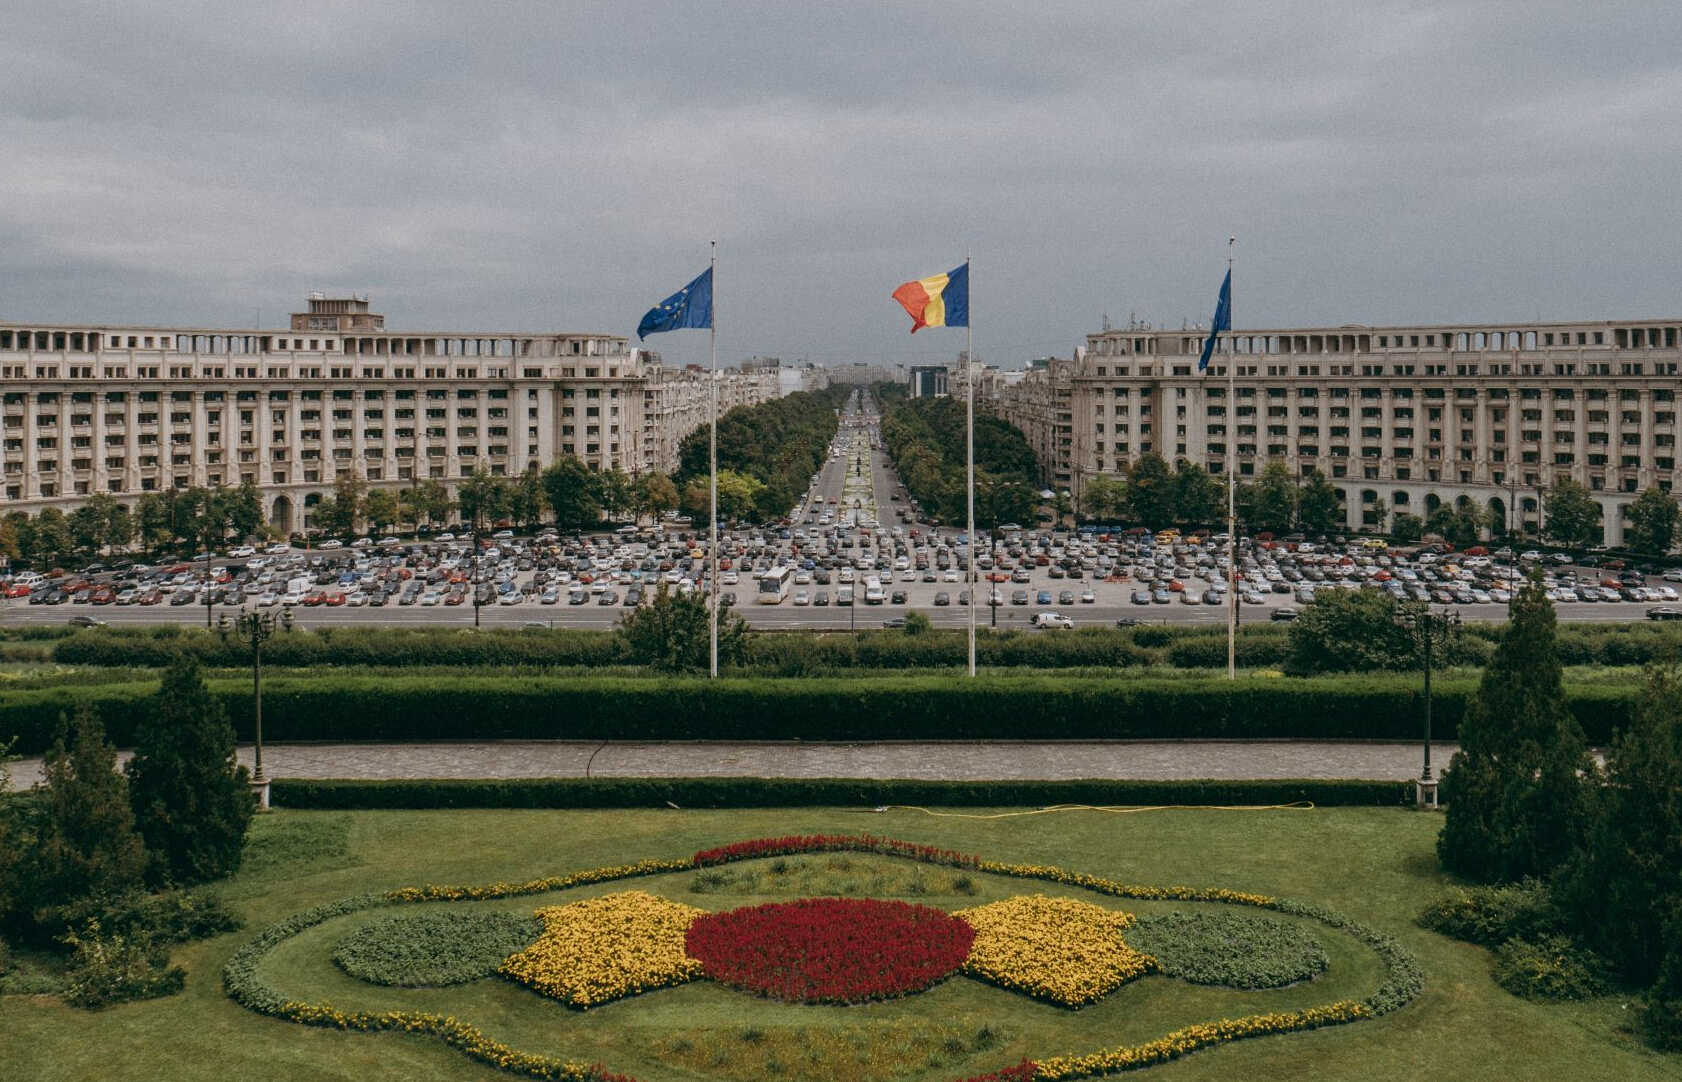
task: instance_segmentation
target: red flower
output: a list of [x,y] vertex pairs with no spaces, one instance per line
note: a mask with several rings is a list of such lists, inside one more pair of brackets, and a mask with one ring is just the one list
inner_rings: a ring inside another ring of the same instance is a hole
[[830,851],[864,852],[907,857],[924,862],[959,867],[975,867],[980,859],[970,855],[895,839],[879,838],[866,834],[862,835],[812,835],[748,840],[697,852],[692,859],[697,866],[715,865],[759,857]]
[[700,961],[711,978],[747,991],[790,1002],[846,1004],[893,997],[925,989],[960,968],[968,954],[975,932],[965,921],[929,907],[867,899],[822,898],[762,905],[698,917],[686,933],[686,953]]

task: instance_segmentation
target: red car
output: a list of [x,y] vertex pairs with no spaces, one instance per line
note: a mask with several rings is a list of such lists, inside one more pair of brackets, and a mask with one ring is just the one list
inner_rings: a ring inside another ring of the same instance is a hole
[[318,590],[306,594],[302,600],[303,605],[309,607],[314,607],[322,605],[326,599],[326,594]]
[[339,591],[329,591],[324,594],[323,604],[330,607],[338,607],[344,605],[346,600],[344,592]]

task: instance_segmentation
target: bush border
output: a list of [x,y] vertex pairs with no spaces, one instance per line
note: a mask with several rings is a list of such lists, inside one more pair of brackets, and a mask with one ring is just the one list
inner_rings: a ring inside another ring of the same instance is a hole
[[369,908],[436,901],[484,900],[552,892],[590,884],[676,872],[779,854],[844,851],[873,853],[1074,887],[1114,897],[1243,905],[1309,918],[1351,935],[1379,955],[1387,971],[1383,984],[1365,999],[1196,1024],[1141,1044],[1034,1061],[1032,1078],[1059,1082],[1151,1066],[1228,1041],[1350,1023],[1395,1011],[1420,995],[1425,975],[1413,954],[1392,937],[1316,905],[1222,888],[1133,885],[1050,866],[999,862],[906,841],[865,835],[796,836],[749,840],[698,852],[682,860],[653,859],[528,881],[477,886],[426,885],[351,897],[303,911],[269,927],[231,956],[223,971],[223,988],[232,999],[255,1012],[303,1024],[358,1031],[396,1031],[431,1034],[477,1061],[523,1076],[569,1082],[635,1082],[600,1066],[523,1052],[489,1038],[478,1029],[453,1017],[421,1012],[343,1012],[325,1002],[314,1004],[287,999],[257,976],[258,962],[280,943],[331,918]]

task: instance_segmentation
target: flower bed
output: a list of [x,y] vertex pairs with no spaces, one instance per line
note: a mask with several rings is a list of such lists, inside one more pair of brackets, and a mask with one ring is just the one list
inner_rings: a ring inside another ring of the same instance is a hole
[[687,929],[687,952],[701,963],[707,976],[734,987],[788,1002],[847,1004],[890,998],[925,989],[962,967],[976,933],[964,920],[929,907],[870,899],[822,898],[769,904],[701,916]]
[[1121,933],[1135,922],[1132,915],[1069,898],[1050,898],[1038,894],[1013,898],[957,913],[976,929],[975,941],[964,967],[965,973],[1009,989],[1071,1008],[1093,1003],[1126,982],[1156,969],[1155,959],[1127,945]]
[[627,891],[569,905],[537,910],[545,930],[534,945],[504,961],[500,973],[581,1010],[639,993],[684,982],[701,974],[701,964],[684,953],[684,932],[702,911],[637,891]]
[[523,1052],[491,1039],[471,1025],[451,1017],[421,1012],[345,1012],[327,1004],[290,1000],[259,976],[259,962],[281,943],[328,920],[370,908],[434,901],[498,898],[563,890],[584,885],[668,873],[765,855],[818,851],[847,851],[883,853],[1021,879],[1074,886],[1108,896],[1249,906],[1310,919],[1345,933],[1376,952],[1386,973],[1378,988],[1358,1003],[1346,1000],[1290,1012],[1262,1014],[1195,1024],[1141,1044],[1032,1061],[992,1073],[1019,1079],[1030,1066],[1033,1078],[1059,1082],[1148,1067],[1227,1041],[1351,1023],[1389,1013],[1410,1003],[1423,990],[1424,976],[1414,956],[1394,938],[1316,905],[1217,888],[1139,886],[1044,866],[994,862],[934,848],[867,836],[819,836],[809,849],[800,838],[755,840],[702,852],[683,860],[647,860],[634,864],[591,869],[524,883],[466,887],[430,885],[344,899],[303,911],[270,926],[234,954],[222,971],[224,987],[231,998],[253,1011],[303,1024],[369,1031],[395,1031],[433,1035],[477,1061],[526,1077],[584,1082],[623,1082],[623,1078],[598,1065]]
[[389,917],[364,925],[343,938],[332,953],[334,963],[351,975],[374,984],[405,987],[442,986],[468,982],[493,975],[509,955],[533,943],[544,926],[535,918],[506,913],[439,912]]
[[1275,988],[1314,978],[1330,964],[1323,945],[1304,928],[1282,922],[1240,914],[1175,912],[1144,918],[1131,933],[1131,942],[1154,955],[1163,974],[1193,983],[1248,989]]

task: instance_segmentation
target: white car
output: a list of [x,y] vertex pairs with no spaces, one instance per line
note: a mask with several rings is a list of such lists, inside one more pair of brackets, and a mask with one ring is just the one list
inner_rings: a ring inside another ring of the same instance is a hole
[[456,535],[452,532],[444,532],[436,535],[436,540],[440,542],[454,542],[456,539]]
[[1055,612],[1040,612],[1035,615],[1032,626],[1036,628],[1055,628],[1072,629],[1074,625],[1072,619],[1065,615]]
[[320,543],[318,548],[322,550],[336,550],[343,547],[342,541],[335,539],[329,539]]
[[362,537],[353,541],[350,546],[354,549],[361,549],[370,547],[374,544],[370,538]]
[[346,594],[345,603],[346,607],[363,607],[367,605],[369,601],[368,596],[359,591]]
[[304,595],[302,591],[290,590],[281,597],[281,604],[285,606],[290,606],[301,605]]
[[802,590],[796,592],[793,597],[792,603],[796,606],[808,606],[812,602],[808,591]]
[[264,551],[266,555],[286,555],[289,551],[289,546],[285,543],[275,543],[266,547]]
[[248,558],[256,555],[256,550],[250,546],[241,546],[229,550],[228,555],[231,558]]
[[946,583],[954,583],[960,581],[960,572],[955,568],[951,568],[942,573],[942,581]]

